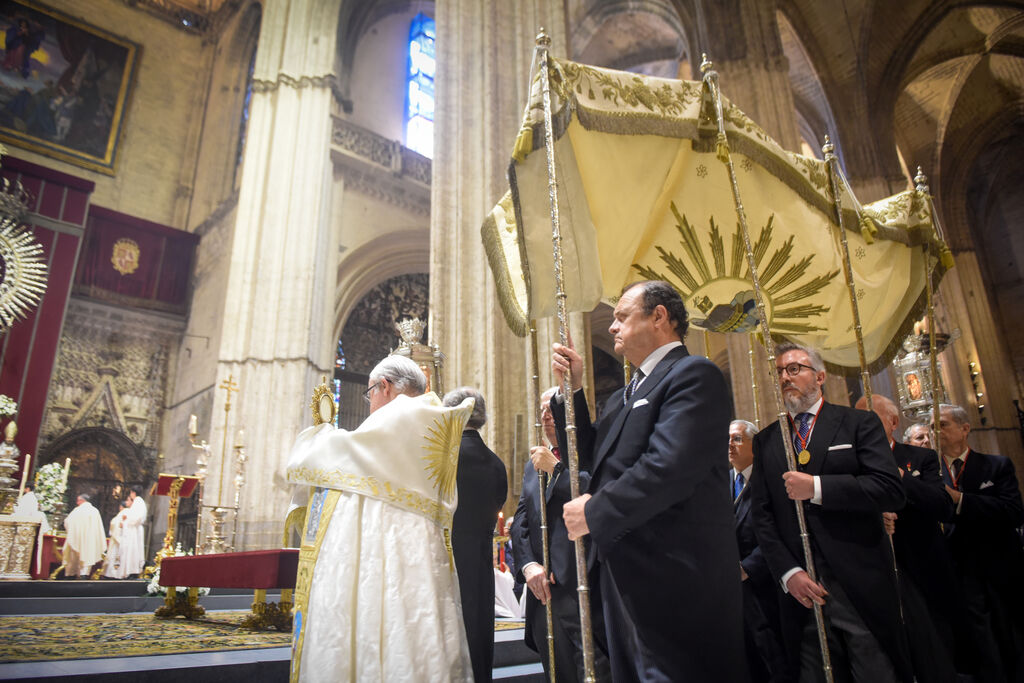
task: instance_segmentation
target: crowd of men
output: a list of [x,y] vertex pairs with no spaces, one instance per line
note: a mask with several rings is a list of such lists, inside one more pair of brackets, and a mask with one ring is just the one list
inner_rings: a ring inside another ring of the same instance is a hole
[[108,529],[109,535],[104,532],[100,511],[92,504],[90,494],[80,493],[76,498],[76,506],[65,518],[66,537],[63,549],[64,575],[68,578],[90,578],[95,566],[102,562],[101,575],[109,579],[134,579],[140,576],[145,566],[144,526],[147,515],[146,503],[136,488],[130,488],[128,498],[119,505],[119,511],[111,518]]
[[[583,495],[571,500],[560,455],[565,452],[565,397],[552,388],[541,405],[548,445],[533,448],[511,537],[517,566],[528,587],[527,642],[540,651],[547,670],[545,604],[551,601],[557,681],[583,681],[572,539],[586,540],[598,681],[825,681],[821,642],[825,641],[835,681],[1024,681],[1024,552],[1020,532],[1024,510],[1011,460],[968,448],[969,420],[963,408],[943,404],[938,426],[913,425],[898,442],[899,408],[888,398],[874,395],[870,412],[864,399],[853,409],[824,401],[825,364],[815,350],[788,343],[776,348],[775,361],[789,426],[788,434],[775,422],[760,430],[745,420],[729,421],[731,406],[721,372],[708,360],[689,355],[682,344],[688,319],[680,296],[668,283],[646,282],[627,288],[617,304],[611,329],[616,347],[637,370],[623,393],[613,395],[594,424],[580,386],[582,360],[573,348],[555,344],[551,365],[559,381],[571,369]],[[537,471],[549,474],[546,497],[551,566],[541,566]],[[802,508],[808,543],[803,543],[796,505]],[[940,441],[942,458],[930,447],[933,437]],[[824,633],[820,633],[814,610],[820,609]]]
[[[627,386],[609,399],[595,422],[582,390],[583,358],[569,345],[554,344],[551,367],[559,385],[544,393],[539,408],[545,442],[532,448],[510,532],[514,571],[527,587],[525,642],[539,652],[550,680],[579,681],[585,678],[575,541],[583,544],[593,636],[592,671],[597,681],[820,681],[829,667],[836,681],[1024,681],[1024,548],[1018,528],[1024,523],[1024,510],[1011,460],[968,448],[969,422],[963,408],[942,405],[939,425],[911,427],[898,443],[899,408],[884,396],[851,409],[824,401],[825,366],[816,350],[788,343],[776,348],[775,361],[789,428],[731,420],[732,406],[724,375],[708,358],[690,355],[684,345],[688,317],[681,296],[666,282],[642,282],[623,291],[610,328],[617,350],[637,369]],[[493,655],[492,532],[508,489],[503,465],[476,432],[487,418],[482,395],[463,387],[438,400],[415,362],[392,355],[371,371],[366,392],[372,415],[353,432],[322,425],[300,433],[289,460],[288,475],[306,512],[296,598],[292,680],[490,680]],[[568,402],[574,407],[581,493],[574,498],[566,465]],[[549,558],[543,553],[542,512],[546,514]],[[941,444],[942,458],[929,448],[933,438]],[[550,670],[548,643],[554,647],[554,673]]]

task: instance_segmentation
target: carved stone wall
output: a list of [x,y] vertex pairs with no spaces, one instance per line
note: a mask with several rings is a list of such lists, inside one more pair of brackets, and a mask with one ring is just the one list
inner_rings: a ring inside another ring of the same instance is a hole
[[91,427],[103,427],[122,434],[154,458],[158,448],[166,395],[169,359],[177,345],[184,327],[182,322],[159,315],[126,310],[73,297],[69,305],[47,402],[40,442],[41,450],[69,431]]
[[[394,325],[396,321],[407,318],[417,318],[426,321],[428,306],[428,275],[424,273],[393,277],[373,288],[357,305],[347,320],[340,340],[345,353],[346,364],[345,369],[351,372],[368,374],[380,359],[398,345],[399,337]],[[431,335],[428,329],[423,338],[428,341]]]

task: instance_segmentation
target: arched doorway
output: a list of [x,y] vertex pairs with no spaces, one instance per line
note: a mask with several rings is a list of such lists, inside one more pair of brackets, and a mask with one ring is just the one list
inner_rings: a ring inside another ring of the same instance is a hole
[[153,466],[148,461],[144,449],[119,432],[101,427],[90,427],[69,432],[55,440],[43,453],[39,464],[44,465],[53,462],[63,463],[70,458],[70,471],[65,501],[68,512],[74,507],[75,499],[81,492],[91,495],[93,505],[100,511],[105,527],[118,511],[120,502],[127,498],[127,488],[135,486],[145,495],[145,487],[154,479]]

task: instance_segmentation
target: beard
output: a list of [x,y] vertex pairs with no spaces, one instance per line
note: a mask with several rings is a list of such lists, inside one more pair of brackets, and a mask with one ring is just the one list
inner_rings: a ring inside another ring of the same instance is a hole
[[804,393],[794,386],[796,393],[789,393],[783,392],[783,401],[788,411],[795,415],[808,411],[821,396],[820,387],[814,387]]

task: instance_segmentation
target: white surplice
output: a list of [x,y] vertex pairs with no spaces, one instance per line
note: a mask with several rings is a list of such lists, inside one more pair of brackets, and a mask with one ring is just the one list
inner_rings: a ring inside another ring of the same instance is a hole
[[116,579],[122,579],[127,577],[124,563],[121,543],[123,536],[123,530],[121,526],[120,514],[116,514],[111,520],[109,527],[109,536],[107,549],[104,561],[104,568],[103,575],[109,578]]
[[141,497],[137,496],[130,507],[120,513],[119,518],[122,532],[121,541],[121,562],[125,575],[138,574],[143,571],[146,560],[146,555],[144,545],[144,526],[147,515],[147,507],[145,502]]
[[[310,551],[310,539],[320,533],[321,539],[305,609],[297,589],[292,679],[304,681],[472,681],[472,672],[462,618],[458,580],[447,542],[456,501],[454,481],[462,426],[472,407],[471,400],[456,408],[443,408],[433,392],[417,398],[401,396],[374,412],[358,429],[350,432],[323,425],[305,430],[297,440],[289,460],[287,477],[307,494],[315,486],[309,509],[302,553]],[[332,514],[323,501],[337,499]]]

